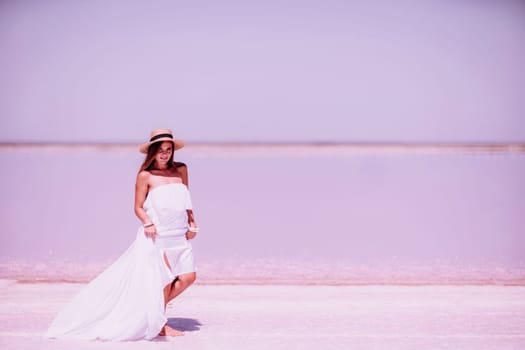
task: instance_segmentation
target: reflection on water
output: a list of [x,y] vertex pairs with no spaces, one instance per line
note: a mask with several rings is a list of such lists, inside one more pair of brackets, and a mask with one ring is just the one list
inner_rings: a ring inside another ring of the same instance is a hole
[[[177,159],[190,165],[190,187],[201,232],[193,243],[202,283],[250,282],[325,283],[518,283],[524,280],[525,166],[525,153],[521,145],[480,148],[415,146],[273,145],[252,145],[248,147],[198,145],[176,152]],[[143,158],[132,146],[83,146],[74,147],[0,147],[0,157],[5,169],[0,187],[2,195],[2,221],[0,278],[88,280],[123,251],[133,240],[139,223],[133,213],[133,189],[136,172]]]

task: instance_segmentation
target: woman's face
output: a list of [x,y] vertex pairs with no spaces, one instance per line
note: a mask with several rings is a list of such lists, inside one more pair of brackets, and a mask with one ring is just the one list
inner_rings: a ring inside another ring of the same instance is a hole
[[169,141],[164,141],[160,146],[155,156],[155,161],[159,164],[166,164],[171,159],[173,152],[173,144]]

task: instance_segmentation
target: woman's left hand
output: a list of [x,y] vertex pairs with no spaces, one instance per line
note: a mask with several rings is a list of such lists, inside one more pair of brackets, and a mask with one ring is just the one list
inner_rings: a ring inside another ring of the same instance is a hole
[[195,238],[197,234],[198,230],[198,227],[194,226],[190,226],[190,227],[186,233],[186,236],[187,240],[190,240]]

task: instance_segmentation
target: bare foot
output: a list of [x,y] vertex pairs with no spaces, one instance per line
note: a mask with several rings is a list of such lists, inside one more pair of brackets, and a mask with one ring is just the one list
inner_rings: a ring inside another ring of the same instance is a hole
[[172,337],[179,336],[183,336],[184,334],[184,333],[171,327],[167,325],[164,325],[159,334],[159,336],[174,336]]

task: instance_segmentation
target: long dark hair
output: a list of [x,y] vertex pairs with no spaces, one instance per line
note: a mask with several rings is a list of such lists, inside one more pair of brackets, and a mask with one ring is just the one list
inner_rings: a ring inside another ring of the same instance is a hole
[[149,146],[147,154],[144,161],[141,166],[139,170],[139,173],[144,170],[148,171],[152,169],[154,165],[154,159],[160,147],[163,142],[171,142],[172,146],[172,154],[170,159],[168,162],[168,168],[176,167],[176,165],[173,159],[174,157],[174,150],[175,146],[173,142],[169,141],[165,141],[161,142],[156,142],[152,144]]

